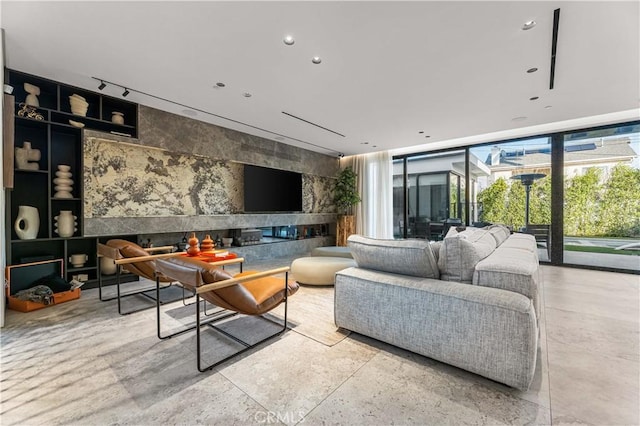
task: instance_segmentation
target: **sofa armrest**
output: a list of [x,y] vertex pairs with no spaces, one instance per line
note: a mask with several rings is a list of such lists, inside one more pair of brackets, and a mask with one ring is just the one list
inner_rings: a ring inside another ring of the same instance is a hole
[[494,288],[505,290],[523,295],[532,300],[536,312],[539,316],[540,301],[539,264],[537,260],[537,253],[519,249],[509,249],[500,247],[488,257],[479,262],[476,266],[473,277],[472,284],[478,286]]

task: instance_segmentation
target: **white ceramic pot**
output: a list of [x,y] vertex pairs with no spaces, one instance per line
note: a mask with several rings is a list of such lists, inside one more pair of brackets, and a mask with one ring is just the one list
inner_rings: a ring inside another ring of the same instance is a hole
[[118,112],[114,111],[112,114],[112,123],[120,125],[124,125],[124,115],[122,112]]
[[114,259],[107,257],[101,257],[100,260],[100,270],[102,275],[111,275],[115,274],[117,270],[117,266],[115,263]]
[[71,211],[62,210],[59,215],[54,217],[55,221],[56,221],[55,225],[56,227],[55,232],[61,237],[72,237],[77,230],[76,226],[77,222],[74,221],[78,218],[73,215]]
[[233,242],[233,238],[222,238],[223,243],[224,247],[231,247],[231,246]]
[[19,239],[25,240],[37,238],[40,223],[38,210],[34,207],[21,205],[18,210],[18,215],[14,225],[14,228]]
[[74,182],[69,178],[73,175],[69,171],[71,166],[67,165],[58,165],[58,170],[56,174],[57,177],[53,179],[55,193],[53,198],[64,199],[73,198],[72,191],[73,190],[72,186]]
[[88,260],[88,255],[86,254],[74,254],[69,257],[69,261],[72,265],[73,267],[80,268],[84,266],[84,265]]
[[26,105],[35,107],[39,107],[39,101],[37,97],[40,95],[40,87],[25,82],[23,87],[28,94],[25,100]]

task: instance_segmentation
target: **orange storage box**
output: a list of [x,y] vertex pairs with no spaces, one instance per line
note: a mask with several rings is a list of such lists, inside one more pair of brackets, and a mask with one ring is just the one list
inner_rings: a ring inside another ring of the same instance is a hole
[[31,301],[26,301],[15,298],[13,295],[22,290],[29,288],[32,283],[53,273],[59,274],[64,277],[64,259],[56,259],[16,265],[7,266],[5,270],[5,276],[7,284],[6,291],[8,302],[8,308],[22,312],[28,312],[62,303],[79,298],[81,293],[80,288],[62,292],[54,293],[52,303],[48,304]]

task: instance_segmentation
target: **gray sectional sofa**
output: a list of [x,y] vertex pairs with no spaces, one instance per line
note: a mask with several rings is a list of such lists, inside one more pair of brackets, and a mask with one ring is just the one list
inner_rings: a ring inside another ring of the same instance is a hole
[[526,234],[511,234],[504,226],[495,225],[485,228],[451,229],[442,242],[432,243],[422,240],[379,240],[353,235],[347,239],[357,266],[336,273],[335,292],[335,321],[338,326],[467,370],[525,391],[530,385],[535,371],[538,340],[539,285],[539,265],[535,238]]

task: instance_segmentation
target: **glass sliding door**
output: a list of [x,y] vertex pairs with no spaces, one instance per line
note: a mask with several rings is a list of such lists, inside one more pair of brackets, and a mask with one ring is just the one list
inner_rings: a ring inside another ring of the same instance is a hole
[[455,217],[463,220],[465,197],[464,190],[465,150],[455,150],[446,152],[408,156],[405,163],[405,158],[394,160],[394,235],[398,238],[410,238],[441,239],[447,218]]
[[512,142],[470,148],[470,170],[478,169],[481,163],[488,172],[483,175],[479,174],[475,177],[474,187],[469,193],[475,194],[477,189],[475,208],[469,206],[477,225],[483,225],[487,223],[498,223],[505,224],[513,230],[533,234],[537,241],[539,258],[543,261],[550,261],[551,226],[551,138],[536,138]]
[[636,271],[640,269],[640,125],[615,127],[593,131],[567,134],[564,138],[564,233],[563,252],[565,264],[582,265]]

